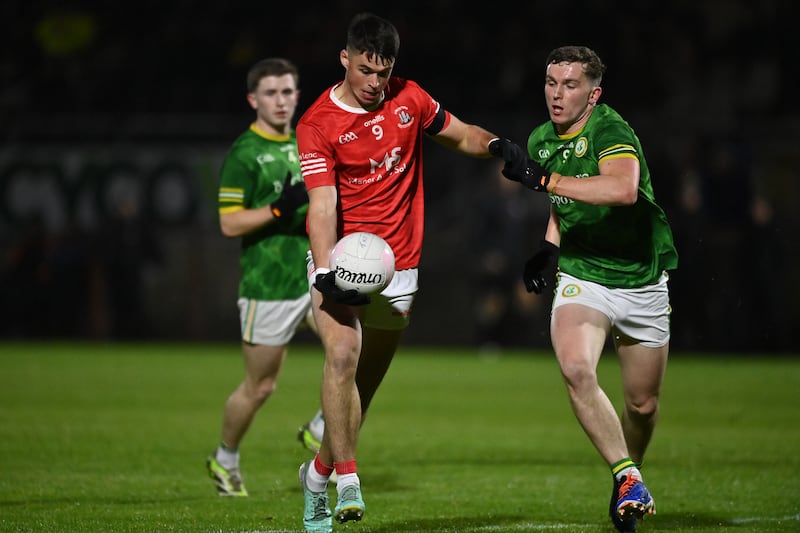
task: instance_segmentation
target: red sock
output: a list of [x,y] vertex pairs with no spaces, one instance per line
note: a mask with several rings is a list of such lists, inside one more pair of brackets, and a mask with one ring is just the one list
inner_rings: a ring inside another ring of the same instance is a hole
[[314,467],[319,474],[325,477],[329,477],[334,469],[332,466],[329,466],[322,463],[318,455],[316,455],[314,462]]
[[336,471],[337,475],[353,474],[357,472],[356,459],[344,462],[334,462],[334,467]]

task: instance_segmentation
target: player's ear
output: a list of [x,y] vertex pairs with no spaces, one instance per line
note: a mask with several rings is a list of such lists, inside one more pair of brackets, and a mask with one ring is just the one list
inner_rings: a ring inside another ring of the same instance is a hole
[[247,100],[251,107],[255,110],[257,109],[257,101],[253,92],[247,94]]
[[340,62],[345,69],[347,69],[349,65],[349,63],[348,54],[346,49],[342,49],[340,52]]
[[589,104],[594,105],[596,105],[599,100],[600,96],[602,92],[602,87],[598,86],[595,86],[590,93],[589,100]]

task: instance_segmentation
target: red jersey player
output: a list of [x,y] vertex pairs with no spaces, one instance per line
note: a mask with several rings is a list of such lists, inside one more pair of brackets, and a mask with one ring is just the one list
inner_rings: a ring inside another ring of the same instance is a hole
[[[300,480],[305,493],[304,526],[307,532],[332,532],[332,521],[327,492],[328,476],[336,470],[338,499],[333,513],[339,522],[362,519],[365,507],[356,466],[356,450],[360,427],[372,398],[389,367],[408,320],[417,287],[417,271],[423,239],[423,132],[453,150],[475,157],[490,157],[488,145],[493,140],[493,152],[518,165],[527,162],[524,150],[503,139],[502,155],[498,150],[497,136],[476,125],[467,124],[445,110],[414,81],[390,77],[399,49],[399,33],[389,21],[365,12],[354,17],[348,29],[346,48],[339,53],[345,72],[344,80],[324,92],[301,117],[296,128],[301,168],[310,199],[307,223],[310,240],[309,269],[313,313],[325,350],[321,397],[326,424],[322,445],[316,457],[300,466]],[[343,291],[335,287],[328,257],[338,238],[356,231],[373,232],[386,240],[394,251],[397,270],[388,288],[371,298],[353,291]]]
[[343,84],[336,85],[319,97],[297,125],[302,132],[301,168],[308,189],[329,185],[336,188],[340,202],[338,224],[331,227],[341,236],[358,231],[374,232],[384,238],[396,253],[396,270],[418,267],[422,243],[423,203],[422,159],[423,132],[438,133],[449,124],[450,115],[415,82],[392,77],[382,88],[383,98],[374,110],[357,107],[338,97],[337,92],[344,92]]

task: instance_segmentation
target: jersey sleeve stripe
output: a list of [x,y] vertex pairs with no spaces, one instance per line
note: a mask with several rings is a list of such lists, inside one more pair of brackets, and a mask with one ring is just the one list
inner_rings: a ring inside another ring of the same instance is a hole
[[325,164],[325,158],[314,158],[301,162],[301,169],[305,169],[311,167],[317,167],[321,165],[324,166]]
[[220,202],[235,202],[242,203],[244,198],[244,193],[243,189],[224,188],[220,188],[218,198]]
[[326,161],[322,158],[316,158],[305,161],[301,163],[301,173],[305,176],[327,172],[327,166]]
[[323,167],[322,168],[314,169],[308,170],[310,169],[304,169],[302,173],[304,177],[312,175],[317,174],[325,173],[327,168]]
[[638,161],[638,157],[632,153],[620,153],[618,154],[607,155],[598,159],[598,163],[605,161],[610,160],[625,158],[633,159]]
[[607,157],[607,156],[622,152],[636,153],[635,149],[632,145],[626,144],[617,144],[603,150],[599,152],[599,158]]

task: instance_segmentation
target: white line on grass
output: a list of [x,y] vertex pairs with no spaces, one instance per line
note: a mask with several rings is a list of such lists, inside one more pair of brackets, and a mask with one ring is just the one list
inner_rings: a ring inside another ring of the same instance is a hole
[[800,514],[795,514],[782,517],[759,517],[737,518],[731,520],[732,523],[737,524],[741,524],[761,522],[771,522],[794,521],[800,521]]

